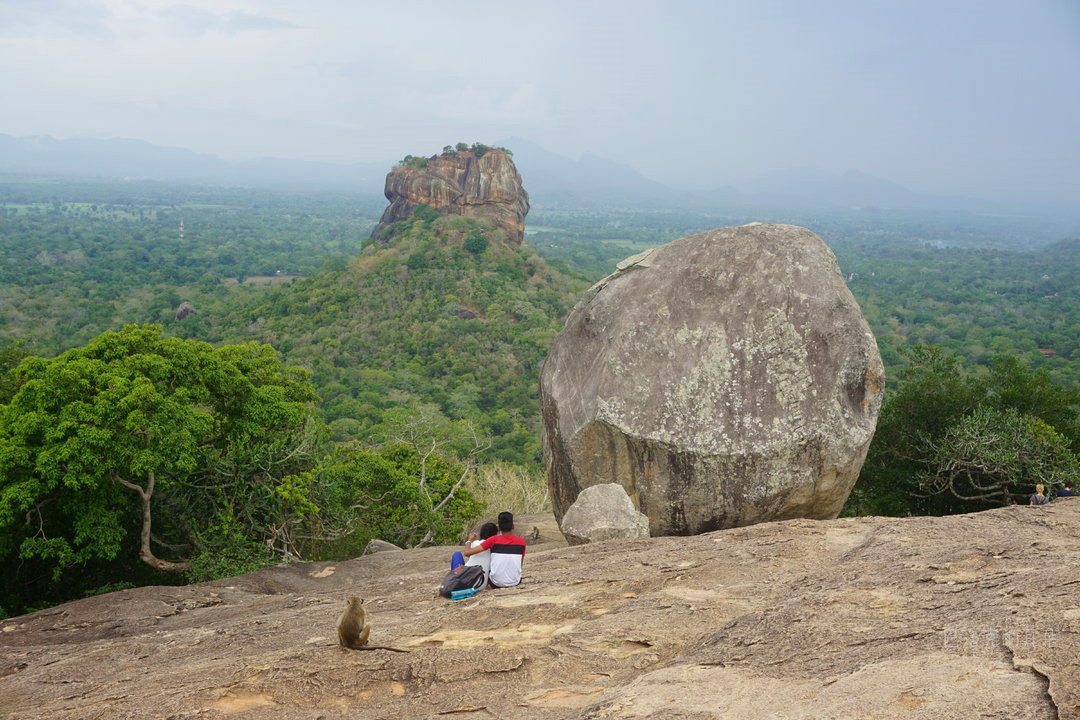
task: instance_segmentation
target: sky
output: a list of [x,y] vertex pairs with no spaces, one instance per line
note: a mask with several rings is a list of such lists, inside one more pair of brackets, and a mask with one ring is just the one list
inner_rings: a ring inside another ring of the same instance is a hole
[[919,192],[1066,203],[1080,201],[1080,0],[932,0],[772,1],[500,0],[378,2],[366,0],[193,0],[181,3],[140,0],[0,0],[0,134],[69,138],[134,138],[232,158],[281,157],[338,162],[393,161],[407,154],[430,154],[458,141],[494,143],[516,135],[573,158],[585,152],[629,164],[649,177],[677,188],[737,187],[763,175],[796,170],[828,173],[861,172],[893,180]]

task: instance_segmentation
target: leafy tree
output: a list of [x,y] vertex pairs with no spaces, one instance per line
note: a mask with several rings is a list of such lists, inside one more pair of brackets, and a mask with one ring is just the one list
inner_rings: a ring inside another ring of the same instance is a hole
[[468,234],[463,245],[465,250],[475,255],[481,254],[487,250],[488,246],[488,241],[484,234],[478,230],[474,230]]
[[469,148],[468,144],[463,142],[459,142],[455,144],[455,149],[459,152],[467,151]]
[[8,403],[15,393],[17,386],[14,370],[24,357],[28,355],[23,342],[19,341],[0,347],[0,405]]
[[413,210],[412,216],[423,222],[429,224],[443,215],[441,213],[425,204],[422,204]]
[[420,513],[420,519],[412,528],[413,533],[423,531],[423,535],[415,544],[423,546],[445,536],[447,514],[443,511],[460,495],[469,496],[463,486],[476,471],[481,456],[491,445],[491,439],[481,435],[473,424],[464,421],[454,422],[445,417],[435,405],[426,404],[411,408],[398,408],[387,413],[379,431],[388,442],[382,453],[406,468],[415,479],[417,491],[414,505]]
[[1080,414],[1076,411],[1080,403],[1080,386],[1067,387],[1055,384],[1045,368],[1032,369],[1016,355],[1008,354],[991,359],[988,364],[989,373],[977,383],[980,391],[986,395],[986,402],[1000,410],[1013,409],[1021,413],[1038,418],[1061,434],[1074,451],[1080,451]]
[[984,405],[963,417],[948,429],[940,439],[927,438],[926,443],[932,456],[932,470],[920,483],[921,490],[930,495],[948,492],[960,500],[1005,505],[1029,496],[1037,482],[1051,488],[1068,480],[1077,474],[1077,460],[1063,437],[1042,420],[1010,408],[1003,411]]
[[[311,402],[316,398],[305,372],[282,366],[273,348],[253,343],[215,348],[206,343],[162,337],[160,326],[147,325],[102,334],[85,347],[73,349],[53,359],[26,358],[15,371],[20,385],[10,404],[0,409],[0,552],[43,563],[57,579],[67,567],[95,560],[111,560],[123,553],[136,553],[142,562],[158,571],[177,572],[190,567],[183,553],[197,546],[200,533],[222,513],[233,514],[246,537],[273,535],[274,516],[254,500],[274,496],[282,478],[309,465],[312,445]],[[159,558],[155,545],[177,559]]]
[[421,156],[414,156],[410,154],[405,156],[398,164],[401,165],[412,168],[423,168],[427,166],[429,161],[427,157]]
[[[1064,434],[1074,432],[1079,395],[1075,389],[1055,386],[1045,372],[1033,370],[1012,356],[995,357],[987,374],[974,374],[965,369],[958,357],[934,346],[916,346],[902,353],[909,363],[894,391],[888,392],[864,466],[848,504],[847,512],[897,515],[916,514],[944,514],[977,510],[1004,497],[1006,492],[1019,493],[1032,477],[1058,477],[1057,473],[1066,472],[1070,461],[1060,450],[1069,448],[1070,438]],[[1042,449],[1037,460],[1020,452],[1025,442]],[[983,462],[994,469],[980,474],[966,464]],[[1001,453],[1011,454],[1007,463]]]

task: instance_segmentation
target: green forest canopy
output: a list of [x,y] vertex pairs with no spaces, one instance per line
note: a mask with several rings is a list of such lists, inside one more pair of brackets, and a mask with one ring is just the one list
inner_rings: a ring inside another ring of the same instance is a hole
[[[488,241],[498,232],[476,220],[420,211],[387,241],[367,239],[383,204],[376,199],[135,184],[0,182],[0,462],[5,463],[0,509],[0,559],[19,579],[0,603],[10,613],[127,584],[218,577],[288,558],[347,558],[375,536],[408,545],[449,539],[480,510],[463,480],[482,462],[497,460],[532,469],[539,463],[538,367],[567,312],[589,283],[631,253],[696,231],[758,218],[540,207],[523,249]],[[1080,241],[1068,240],[1022,251],[1009,249],[1010,236],[993,224],[960,233],[947,219],[821,215],[803,221],[826,238],[879,340],[890,383],[877,435],[847,513],[960,512],[1024,497],[1035,480],[1058,481],[1076,472]],[[211,382],[263,400],[219,405],[211,401]],[[178,434],[167,442],[137,447],[154,427]],[[988,455],[978,449],[987,436],[1011,452]],[[269,416],[282,418],[276,434],[258,430]],[[74,493],[89,492],[88,512],[79,515]],[[180,301],[191,301],[199,312],[177,319]],[[969,468],[985,468],[973,493]],[[395,514],[371,499],[394,497]],[[154,532],[144,534],[148,506]],[[158,323],[119,330],[126,323]]]

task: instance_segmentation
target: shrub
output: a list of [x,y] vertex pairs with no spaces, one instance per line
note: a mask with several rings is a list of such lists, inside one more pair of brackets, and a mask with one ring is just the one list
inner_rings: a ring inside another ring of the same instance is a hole
[[479,467],[477,472],[467,484],[468,491],[483,506],[483,516],[493,516],[502,511],[507,510],[516,514],[531,514],[551,511],[551,501],[543,471],[539,468],[528,468],[518,465],[502,462],[493,462]]
[[488,249],[488,240],[480,230],[473,230],[467,237],[464,243],[464,248],[469,252],[475,255],[483,254]]

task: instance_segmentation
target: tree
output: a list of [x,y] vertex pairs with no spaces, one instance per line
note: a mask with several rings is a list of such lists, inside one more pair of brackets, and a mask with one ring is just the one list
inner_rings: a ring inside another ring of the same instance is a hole
[[488,246],[488,241],[482,231],[478,230],[473,230],[468,235],[465,240],[463,245],[465,250],[475,255],[481,254],[487,250]]
[[958,358],[932,346],[916,346],[903,352],[909,364],[896,389],[886,393],[886,401],[878,420],[877,428],[857,483],[848,504],[862,512],[887,515],[938,514],[958,511],[945,497],[929,498],[919,495],[918,481],[928,470],[930,459],[925,440],[940,437],[950,425],[978,404],[980,395],[966,379]]
[[[922,345],[903,351],[909,362],[896,389],[887,394],[876,432],[847,511],[895,515],[969,512],[985,507],[990,498],[1004,499],[1007,486],[1015,496],[1020,484],[1034,484],[1032,478],[1054,476],[1069,466],[1069,460],[1058,451],[1076,443],[1078,390],[1055,385],[1044,371],[1034,370],[1015,356],[1003,355],[991,360],[989,373],[978,375],[966,371],[957,357],[939,347]],[[1025,442],[1048,453],[1037,457],[1019,452]]]
[[1006,506],[1031,494],[1036,483],[1052,488],[1077,474],[1077,461],[1064,437],[1040,419],[1009,408],[1003,411],[983,405],[963,417],[945,432],[941,438],[927,438],[926,443],[932,453],[932,470],[920,483],[921,490],[929,495],[947,492],[961,500]]
[[7,345],[0,348],[0,405],[8,403],[15,393],[17,386],[14,370],[18,365],[28,354],[21,340]]
[[1065,387],[1054,383],[1045,369],[1034,369],[1015,355],[1001,355],[988,362],[989,373],[979,381],[981,392],[986,394],[988,402],[998,409],[1014,409],[1020,412],[1040,419],[1060,433],[1075,451],[1080,451],[1080,414],[1076,411],[1080,401],[1080,386]]
[[[21,558],[38,560],[50,566],[57,579],[66,567],[96,559],[112,559],[131,548],[147,566],[172,573],[189,568],[184,552],[197,544],[199,532],[223,512],[235,512],[246,532],[265,532],[269,519],[250,503],[251,497],[272,495],[281,478],[309,466],[313,447],[310,402],[316,399],[305,371],[283,367],[272,347],[252,343],[214,348],[207,343],[161,337],[161,326],[129,326],[118,332],[106,332],[82,348],[73,349],[53,359],[26,358],[15,371],[20,387],[9,405],[0,409],[0,551],[13,551]],[[159,558],[155,545],[176,558]]]
[[443,215],[441,212],[425,204],[421,204],[412,211],[413,216],[421,221],[429,224]]
[[416,503],[419,513],[411,531],[424,533],[414,544],[422,547],[446,536],[448,515],[455,499],[463,498],[472,501],[462,487],[476,471],[482,454],[491,447],[491,438],[481,435],[472,423],[450,421],[435,406],[426,404],[413,408],[398,408],[387,413],[382,430],[386,442],[380,453],[405,469],[416,483]]

